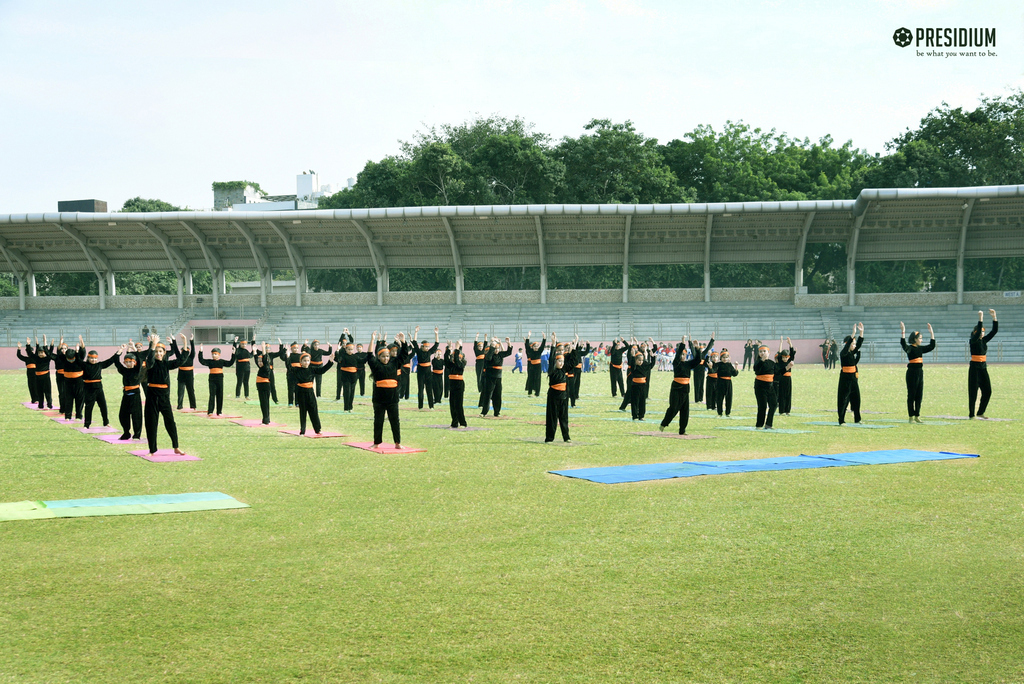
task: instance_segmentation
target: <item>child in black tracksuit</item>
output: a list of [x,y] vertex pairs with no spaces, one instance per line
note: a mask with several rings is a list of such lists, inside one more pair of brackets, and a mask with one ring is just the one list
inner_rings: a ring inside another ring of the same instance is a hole
[[465,392],[465,386],[464,373],[466,365],[466,359],[462,346],[462,341],[458,340],[456,347],[452,350],[450,342],[444,353],[444,365],[448,373],[449,383],[449,404],[452,428],[467,427],[463,404]]
[[262,348],[254,350],[253,363],[255,363],[257,371],[256,382],[256,388],[261,410],[261,420],[262,424],[266,425],[270,424],[270,403],[271,399],[270,362],[272,355],[266,353],[266,345],[265,342]]
[[[689,410],[689,397],[692,372],[703,364],[703,359],[698,355],[693,355],[691,359],[686,359],[687,341],[687,336],[683,336],[682,340],[676,347],[673,363],[673,383],[670,391],[669,406],[660,425],[660,430],[664,431],[671,423],[678,412],[679,416],[679,435],[685,435],[688,424]],[[713,337],[707,348],[713,346]]]
[[194,384],[194,361],[196,353],[194,343],[190,346],[182,333],[183,348],[177,351],[182,364],[177,368],[177,409],[182,410],[186,392],[188,396],[190,409],[196,410],[196,402]]
[[723,407],[725,416],[730,416],[733,396],[733,387],[732,378],[739,375],[740,369],[731,361],[731,357],[727,349],[723,349],[720,354],[719,361],[713,369],[716,376],[716,405],[718,417],[723,415]]
[[[121,376],[123,388],[119,414],[119,420],[123,433],[119,440],[140,439],[143,425],[143,414],[137,355],[133,352],[129,352],[127,345],[122,345],[119,354],[114,356],[114,364]],[[123,364],[120,358],[121,352],[125,354]]]
[[217,415],[222,415],[224,395],[223,377],[224,369],[234,364],[234,358],[227,360],[221,359],[219,347],[212,349],[212,359],[204,359],[202,345],[199,345],[199,362],[210,369],[208,378],[209,396],[207,416],[213,415],[215,410]]
[[907,368],[905,378],[907,392],[908,422],[920,424],[920,409],[923,396],[923,355],[935,349],[936,343],[932,327],[929,323],[930,342],[927,346],[920,346],[921,334],[918,330],[912,332],[908,342],[904,325],[901,321],[901,345],[908,358]]
[[845,415],[848,406],[853,412],[855,423],[861,423],[858,363],[860,358],[860,349],[863,343],[863,323],[854,325],[854,336],[859,333],[855,345],[853,335],[844,338],[844,346],[840,354],[841,371],[837,391],[837,403],[838,423],[842,426],[845,422]]
[[318,408],[315,390],[314,378],[323,374],[334,364],[330,360],[318,366],[311,365],[311,354],[303,353],[300,357],[300,367],[295,369],[294,374],[296,383],[295,398],[299,410],[300,428],[299,435],[305,435],[307,414],[316,435],[321,435],[321,425],[318,413]]
[[556,336],[552,333],[553,354],[549,360],[548,377],[548,387],[546,413],[545,442],[553,442],[557,428],[559,428],[564,442],[571,442],[568,426],[568,400],[567,395],[569,379],[565,371],[565,360],[564,349],[558,352]]
[[752,367],[755,374],[754,391],[757,404],[757,411],[756,428],[773,429],[773,420],[777,405],[777,398],[774,384],[776,364],[769,356],[770,352],[767,346],[761,345],[756,349],[757,357]]
[[391,350],[381,340],[379,349],[377,344],[377,331],[373,332],[370,347],[376,352],[367,356],[367,362],[373,381],[372,399],[374,414],[374,428],[373,445],[378,448],[382,443],[384,418],[386,414],[391,427],[395,448],[401,449],[401,439],[399,409],[399,379],[404,364],[410,352],[402,332],[395,337],[401,344],[395,348],[396,356],[391,356]]
[[788,345],[788,349],[782,347],[782,342],[780,337],[780,349],[775,357],[776,367],[774,384],[778,403],[778,415],[789,415],[791,409],[792,387],[792,369],[794,365],[796,351],[790,339],[786,338]]
[[969,341],[971,355],[968,374],[969,404],[969,419],[975,418],[975,408],[979,391],[981,396],[977,414],[978,418],[985,419],[985,414],[992,392],[987,366],[987,345],[996,334],[998,330],[998,323],[996,317],[996,312],[992,309],[988,309],[992,319],[992,329],[986,336],[983,321],[983,312],[979,311],[979,320],[971,334]]

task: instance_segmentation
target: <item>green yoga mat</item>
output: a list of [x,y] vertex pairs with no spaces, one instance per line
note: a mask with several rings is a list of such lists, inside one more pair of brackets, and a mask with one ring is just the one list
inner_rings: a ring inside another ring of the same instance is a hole
[[[208,510],[246,508],[250,506],[218,492],[203,495],[159,495],[119,498],[142,502],[114,504],[119,499],[90,499],[59,501],[24,501],[0,504],[0,521],[95,516],[151,514]],[[198,496],[204,496],[209,498],[195,499]]]

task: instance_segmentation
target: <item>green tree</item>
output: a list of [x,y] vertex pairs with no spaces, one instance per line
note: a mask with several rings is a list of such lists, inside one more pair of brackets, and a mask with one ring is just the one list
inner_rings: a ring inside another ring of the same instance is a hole
[[130,213],[159,212],[184,211],[182,208],[158,199],[145,199],[138,196],[125,201],[120,211]]
[[638,133],[631,122],[613,123],[609,120],[595,119],[585,126],[585,130],[592,131],[577,138],[566,137],[553,151],[554,157],[565,166],[565,174],[559,197],[562,203],[662,203],[692,201],[693,195],[680,187],[674,173],[665,162],[656,140]]
[[936,187],[996,185],[1021,183],[1024,171],[1024,91],[1018,90],[1004,97],[982,98],[980,106],[972,111],[952,107],[944,103],[927,114],[916,130],[908,130],[885,145],[890,152],[867,176],[868,187]]

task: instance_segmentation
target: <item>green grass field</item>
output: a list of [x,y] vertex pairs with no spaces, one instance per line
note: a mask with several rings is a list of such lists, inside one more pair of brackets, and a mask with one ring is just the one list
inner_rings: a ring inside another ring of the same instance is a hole
[[[0,501],[221,491],[251,505],[249,509],[150,515],[0,522],[0,682],[1017,682],[1024,681],[1024,410],[1019,399],[1024,367],[992,366],[994,398],[988,414],[1015,422],[950,421],[948,425],[907,426],[902,367],[862,367],[861,385],[869,422],[892,421],[893,429],[871,430],[803,425],[834,416],[836,374],[802,364],[794,376],[794,417],[778,419],[775,426],[808,428],[813,434],[767,434],[717,430],[718,425],[754,425],[750,372],[737,378],[734,413],[751,421],[713,419],[694,409],[689,432],[717,438],[687,441],[631,435],[638,429],[655,430],[667,403],[670,373],[655,373],[646,426],[619,420],[605,374],[585,376],[572,447],[517,441],[543,436],[543,401],[524,397],[522,376],[505,373],[508,421],[468,420],[491,431],[456,433],[422,427],[448,423],[448,408],[402,412],[404,443],[428,452],[387,457],[346,447],[339,440],[309,440],[178,414],[182,445],[203,461],[152,464],[23,408],[26,392],[23,372],[0,373]],[[550,475],[548,470],[605,465],[830,453],[900,447],[978,453],[981,459],[743,474],[606,485]],[[923,415],[966,415],[966,366],[927,365]],[[349,417],[333,402],[322,402],[324,427],[371,441],[370,407],[365,399]],[[115,424],[119,377],[109,372],[106,387]],[[258,418],[258,406],[227,400],[230,411]],[[297,411],[275,406],[274,420],[297,426]],[[200,405],[205,406],[205,380],[198,381]],[[324,392],[334,397],[333,371]]]

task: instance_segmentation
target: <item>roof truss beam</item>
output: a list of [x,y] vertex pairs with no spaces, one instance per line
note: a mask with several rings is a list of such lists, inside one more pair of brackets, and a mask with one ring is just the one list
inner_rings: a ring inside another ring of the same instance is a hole
[[442,216],[441,219],[447,233],[450,242],[455,273],[456,289],[456,305],[462,305],[464,285],[464,278],[460,252],[457,245],[451,225],[447,217]]

